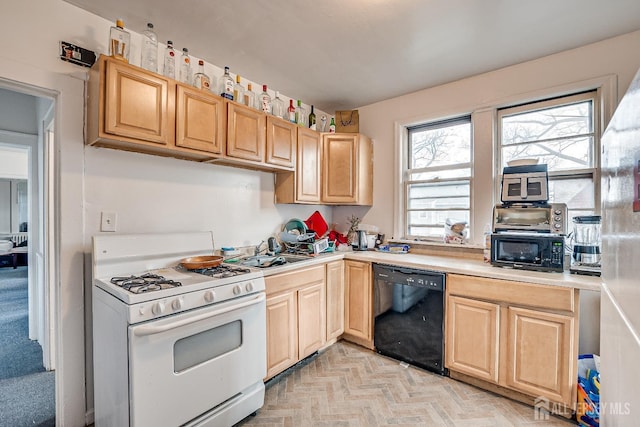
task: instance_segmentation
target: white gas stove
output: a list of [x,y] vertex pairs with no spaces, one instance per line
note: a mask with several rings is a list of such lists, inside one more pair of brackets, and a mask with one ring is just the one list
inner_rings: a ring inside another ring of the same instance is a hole
[[156,425],[221,426],[232,425],[261,407],[264,399],[264,385],[262,380],[266,374],[265,284],[261,270],[223,264],[208,270],[187,270],[179,265],[181,258],[213,254],[214,245],[211,231],[192,233],[121,235],[100,235],[94,237],[93,258],[94,287],[93,292],[95,419],[97,425],[122,425],[139,426]]

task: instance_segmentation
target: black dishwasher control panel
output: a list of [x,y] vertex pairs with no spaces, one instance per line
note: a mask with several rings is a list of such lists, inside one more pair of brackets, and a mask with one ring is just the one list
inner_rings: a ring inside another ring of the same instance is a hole
[[439,272],[382,264],[374,264],[373,268],[374,280],[378,279],[392,283],[405,284],[411,286],[424,287],[436,291],[444,291],[445,277],[445,273]]

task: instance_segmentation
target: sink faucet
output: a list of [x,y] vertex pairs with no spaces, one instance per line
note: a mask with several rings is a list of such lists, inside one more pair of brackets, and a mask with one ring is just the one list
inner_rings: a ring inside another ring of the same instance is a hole
[[263,239],[259,244],[255,246],[254,251],[254,255],[256,256],[260,254],[260,253],[264,251],[260,249],[261,247],[265,242]]

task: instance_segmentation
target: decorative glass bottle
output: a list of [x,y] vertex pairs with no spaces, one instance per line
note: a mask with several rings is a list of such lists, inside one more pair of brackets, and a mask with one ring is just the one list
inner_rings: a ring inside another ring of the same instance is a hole
[[310,129],[315,130],[316,130],[316,116],[314,112],[314,107],[315,106],[311,105],[311,111],[308,118],[309,126]]
[[229,73],[229,67],[225,65],[224,69],[224,73],[220,79],[219,90],[220,95],[225,98],[230,100],[234,100],[234,86],[235,84],[233,79]]
[[306,126],[306,110],[302,105],[301,100],[297,100],[296,119],[296,123],[300,126]]
[[176,78],[175,69],[175,58],[176,54],[173,45],[172,41],[167,41],[167,45],[164,56],[164,64],[163,73],[166,77],[174,79]]
[[158,57],[157,36],[153,29],[154,27],[152,23],[147,23],[147,29],[142,34],[141,64],[142,68],[157,73],[158,71]]
[[130,33],[125,30],[123,20],[119,19],[116,22],[116,26],[110,28],[110,35],[108,48],[110,56],[129,62],[130,38]]
[[272,112],[272,100],[267,90],[267,85],[263,85],[263,91],[259,96],[259,98],[260,110],[264,112],[264,113],[271,114]]
[[296,123],[296,110],[293,104],[293,100],[290,100],[290,104],[287,111],[288,111],[288,120],[292,123]]
[[279,93],[277,90],[275,93],[275,97],[272,102],[272,114],[277,117],[282,119],[285,113],[285,106],[284,101],[279,97]]
[[179,80],[183,83],[190,85],[192,79],[191,72],[190,59],[187,48],[182,48],[183,53],[180,60],[180,73]]
[[243,86],[241,84],[241,77],[238,73],[238,75],[236,75],[236,83],[234,86],[233,100],[238,103],[245,104],[245,90]]
[[252,90],[252,83],[248,83],[247,92],[246,90],[245,97],[245,103],[248,107],[255,108],[257,109],[256,98],[255,94]]
[[336,131],[336,127],[334,117],[332,117],[330,123],[329,128],[329,132],[331,133],[335,133]]
[[194,87],[201,89],[210,90],[211,86],[211,79],[205,74],[204,65],[204,61],[199,59],[198,66],[198,72],[194,76]]

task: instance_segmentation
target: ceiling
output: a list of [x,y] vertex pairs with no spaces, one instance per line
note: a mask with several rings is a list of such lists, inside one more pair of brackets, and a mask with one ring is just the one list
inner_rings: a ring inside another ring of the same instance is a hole
[[188,47],[191,54],[220,67],[229,66],[232,72],[269,87],[327,112],[353,108],[555,53],[640,29],[640,1],[636,0],[286,0],[194,0],[182,2],[171,0],[65,0],[111,21],[123,18],[127,27],[140,34],[149,22],[153,22],[160,41],[172,40],[177,48]]

